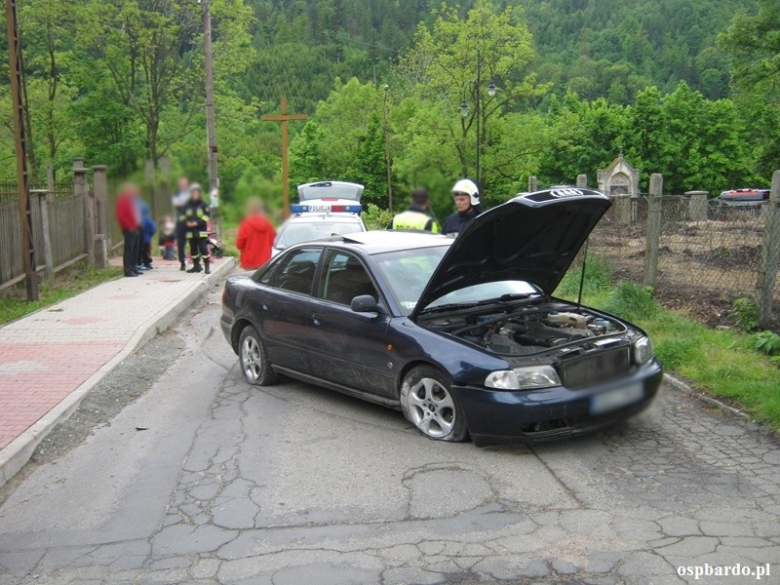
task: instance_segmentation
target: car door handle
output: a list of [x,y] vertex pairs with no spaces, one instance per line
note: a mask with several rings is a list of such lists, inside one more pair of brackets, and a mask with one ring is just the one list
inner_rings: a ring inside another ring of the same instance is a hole
[[311,319],[313,324],[316,326],[317,326],[321,325],[321,321],[319,319],[316,314],[314,315],[312,315]]

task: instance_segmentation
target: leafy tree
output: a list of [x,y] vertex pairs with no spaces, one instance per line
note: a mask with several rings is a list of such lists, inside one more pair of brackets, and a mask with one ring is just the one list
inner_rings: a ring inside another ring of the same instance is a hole
[[[491,147],[490,120],[508,110],[520,110],[529,99],[543,95],[548,88],[538,84],[530,68],[534,55],[531,35],[522,18],[520,8],[509,6],[500,11],[490,0],[477,0],[462,19],[458,9],[444,7],[435,12],[436,18],[431,28],[421,24],[418,28],[413,46],[398,64],[397,75],[419,98],[427,110],[419,109],[412,122],[412,129],[430,135],[433,143],[454,149],[458,164],[457,175],[469,176],[477,148],[489,151]],[[491,81],[501,89],[494,98],[488,95],[487,86]],[[472,103],[465,116],[457,116],[461,102]],[[483,128],[483,136],[476,136],[477,125]],[[478,99],[482,108],[474,107]]]
[[777,92],[780,85],[780,5],[774,0],[758,0],[758,13],[739,12],[733,19],[727,31],[720,36],[720,44],[732,57],[732,79],[739,94],[740,103],[745,111],[745,119],[751,122],[753,140],[758,146],[758,167],[762,174],[768,175],[775,169],[780,167],[780,136],[775,132],[767,132],[766,128],[776,128],[780,120],[780,97]]

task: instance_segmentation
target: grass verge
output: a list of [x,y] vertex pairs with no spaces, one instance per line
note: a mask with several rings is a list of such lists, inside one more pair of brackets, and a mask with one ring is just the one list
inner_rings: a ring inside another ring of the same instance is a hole
[[80,264],[55,275],[54,280],[50,283],[43,284],[39,289],[40,300],[32,302],[10,296],[6,298],[0,298],[0,326],[25,316],[40,309],[57,303],[104,282],[120,277],[122,273],[122,268],[113,266],[103,269],[88,266]]
[[[755,350],[755,340],[752,335],[736,330],[712,330],[681,313],[660,307],[649,289],[633,283],[622,282],[612,285],[609,265],[603,259],[589,258],[586,267],[586,281],[583,294],[583,302],[626,319],[646,330],[652,340],[658,358],[667,370],[683,377],[699,390],[733,403],[776,431],[780,430],[780,368],[765,355]],[[563,298],[576,299],[580,278],[580,269],[573,269],[565,277],[555,294]]]

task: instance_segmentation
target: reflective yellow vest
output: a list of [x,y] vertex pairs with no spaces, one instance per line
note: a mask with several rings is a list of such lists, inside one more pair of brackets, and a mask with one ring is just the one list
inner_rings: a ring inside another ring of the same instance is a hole
[[435,234],[440,233],[440,227],[436,221],[425,213],[411,210],[407,210],[395,216],[391,224],[390,229],[403,230],[422,230],[429,231]]

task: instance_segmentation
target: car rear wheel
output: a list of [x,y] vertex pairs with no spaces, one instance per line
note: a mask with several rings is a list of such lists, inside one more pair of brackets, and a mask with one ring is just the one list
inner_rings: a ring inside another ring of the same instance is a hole
[[257,385],[270,385],[278,382],[278,376],[273,370],[267,356],[265,349],[259,335],[254,327],[250,326],[246,326],[242,331],[239,340],[239,358],[243,374],[245,378],[250,384]]
[[426,436],[432,439],[451,442],[462,442],[468,437],[468,430],[462,409],[450,390],[451,384],[443,373],[431,366],[420,366],[411,370],[404,378],[400,392],[402,410],[407,419],[413,424]]

